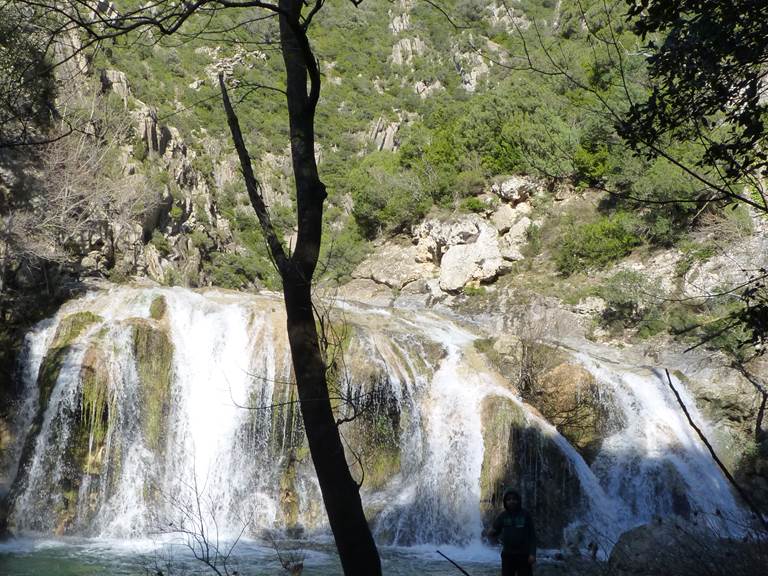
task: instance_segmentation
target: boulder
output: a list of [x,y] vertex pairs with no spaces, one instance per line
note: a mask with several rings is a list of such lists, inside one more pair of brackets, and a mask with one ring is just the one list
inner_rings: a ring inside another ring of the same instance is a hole
[[497,208],[491,216],[490,220],[500,234],[503,234],[507,232],[515,221],[517,214],[514,208],[508,204],[504,203]]
[[128,97],[131,96],[131,90],[126,76],[124,72],[116,70],[105,69],[101,71],[100,81],[102,94],[111,91],[118,95],[123,101],[124,107],[127,107]]
[[501,255],[505,260],[514,261],[523,259],[522,249],[527,242],[527,232],[532,222],[527,216],[523,216],[513,224],[502,238],[500,243]]
[[637,527],[622,534],[611,552],[608,564],[609,572],[616,576],[643,576],[672,574],[676,576],[698,576],[702,574],[741,576],[750,576],[764,573],[764,557],[760,558],[760,545],[747,542],[738,542],[718,537],[717,529],[707,528],[704,518],[700,523],[685,522],[677,518],[656,518],[653,522]]
[[480,216],[473,214],[458,219],[443,221],[436,219],[429,219],[414,227],[412,233],[413,239],[417,246],[417,257],[422,261],[439,264],[445,251],[452,246],[473,243],[479,237],[481,228],[488,225]]
[[416,309],[425,308],[437,303],[445,300],[446,295],[440,288],[438,278],[418,280],[405,285],[394,300],[393,305],[402,308],[411,308]]
[[479,233],[474,242],[470,243],[452,245],[444,254],[440,263],[440,288],[445,291],[450,292],[458,291],[472,280],[486,282],[494,279],[502,272],[506,270],[506,264],[501,253],[498,234],[494,228],[484,222],[479,227]]
[[107,270],[107,262],[103,255],[100,251],[95,250],[90,252],[84,257],[83,257],[80,263],[81,268],[89,273],[93,273],[106,274]]
[[533,195],[540,186],[538,182],[532,177],[519,175],[515,175],[503,180],[499,181],[492,185],[491,191],[504,201],[515,205],[527,199]]
[[436,276],[436,268],[433,264],[417,261],[418,247],[411,245],[392,244],[388,243],[380,246],[365,260],[357,268],[353,273],[353,279],[369,279],[375,282],[396,290],[402,289],[405,285],[420,279]]

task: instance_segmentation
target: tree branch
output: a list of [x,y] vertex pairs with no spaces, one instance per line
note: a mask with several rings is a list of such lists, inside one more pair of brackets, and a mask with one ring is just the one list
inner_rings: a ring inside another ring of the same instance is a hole
[[768,530],[768,522],[750,498],[746,492],[738,483],[727,468],[719,458],[711,444],[698,426],[694,422],[685,404],[673,383],[670,376],[669,371],[665,369],[668,385],[674,394],[679,405],[683,411],[687,419],[689,424],[694,430],[705,445],[713,459],[725,476],[728,481],[747,505],[751,511],[758,519],[766,530]]
[[289,269],[290,261],[276,233],[262,195],[260,186],[255,176],[248,151],[244,142],[238,119],[230,101],[224,79],[223,73],[219,73],[219,83],[228,123],[239,159],[247,191],[252,205],[256,213],[263,232],[265,236],[270,253],[278,270],[282,277]]

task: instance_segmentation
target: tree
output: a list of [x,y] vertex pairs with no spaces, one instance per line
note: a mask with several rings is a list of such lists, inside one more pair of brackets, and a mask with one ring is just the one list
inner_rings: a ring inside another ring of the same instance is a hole
[[[633,146],[664,139],[700,141],[704,150],[698,164],[718,167],[727,179],[749,183],[768,175],[768,158],[766,149],[768,109],[766,101],[768,50],[768,3],[763,0],[738,0],[731,2],[712,0],[676,0],[665,2],[653,2],[649,0],[627,0],[629,19],[635,32],[646,42],[647,60],[652,87],[647,99],[634,103],[620,128],[623,136]],[[755,186],[754,191],[760,195],[762,207],[766,207],[766,200],[762,186]]]
[[36,141],[53,117],[51,103],[56,90],[47,60],[45,36],[28,23],[27,19],[31,10],[27,10],[20,4],[1,2],[0,7],[0,148],[19,146]]
[[303,0],[278,0],[276,4],[255,0],[198,0],[188,3],[161,1],[119,14],[112,8],[94,8],[78,0],[54,1],[28,2],[57,34],[77,32],[83,36],[82,49],[107,40],[115,40],[133,31],[147,31],[162,36],[180,33],[186,25],[199,34],[204,28],[191,27],[197,14],[207,21],[219,10],[261,11],[253,19],[276,16],[279,23],[279,42],[285,67],[286,95],[289,122],[291,155],[296,193],[297,239],[292,254],[285,249],[274,227],[255,175],[223,75],[219,79],[225,110],[251,203],[256,213],[274,263],[282,279],[287,318],[287,327],[301,409],[310,450],[330,523],[345,574],[381,574],[380,559],[363,511],[358,485],[351,475],[330,400],[326,369],[318,334],[312,297],[312,280],[319,259],[325,187],[319,176],[315,155],[315,112],[320,94],[321,80],[319,67],[307,35],[313,18],[323,8],[324,0],[306,4]]

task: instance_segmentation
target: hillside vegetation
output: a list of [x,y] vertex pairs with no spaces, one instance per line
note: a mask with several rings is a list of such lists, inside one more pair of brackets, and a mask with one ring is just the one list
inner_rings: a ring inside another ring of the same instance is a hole
[[[738,346],[750,335],[719,329],[718,320],[744,304],[740,299],[661,304],[641,272],[621,269],[599,282],[582,280],[629,257],[643,258],[664,249],[683,253],[677,273],[753,232],[753,218],[743,206],[714,198],[699,176],[719,182],[718,167],[701,163],[706,140],[664,141],[665,154],[645,155],[629,147],[620,133],[631,104],[647,99],[652,89],[643,48],[649,39],[637,36],[625,2],[522,0],[508,4],[487,0],[463,0],[432,3],[401,0],[397,2],[330,3],[317,14],[311,36],[324,78],[316,125],[320,171],[328,189],[321,280],[344,283],[376,243],[409,231],[425,217],[490,211],[488,190],[509,175],[527,175],[541,184],[534,201],[537,217],[526,232],[528,261],[514,266],[516,276],[535,268],[550,270],[550,292],[567,300],[596,294],[610,304],[610,326],[637,329],[645,335],[665,331],[688,334],[701,323],[722,346]],[[150,32],[131,33],[83,50],[80,75],[59,69],[55,106],[91,126],[94,141],[73,146],[71,137],[31,151],[3,149],[4,166],[19,167],[21,158],[32,166],[23,176],[4,171],[1,209],[6,228],[2,276],[6,293],[80,277],[99,276],[121,281],[143,275],[165,284],[212,285],[235,289],[276,288],[279,282],[241,182],[220,100],[217,73],[228,79],[266,198],[288,245],[295,227],[277,21],[245,8],[194,15],[182,36],[160,37]],[[63,169],[79,202],[55,196]],[[9,21],[25,16],[23,2],[3,7]],[[590,201],[555,210],[560,198],[584,195]],[[41,212],[58,214],[59,222],[36,227]],[[139,6],[138,1],[122,0],[110,7],[119,13]],[[51,99],[49,83],[39,89]],[[46,68],[32,57],[32,67]]]

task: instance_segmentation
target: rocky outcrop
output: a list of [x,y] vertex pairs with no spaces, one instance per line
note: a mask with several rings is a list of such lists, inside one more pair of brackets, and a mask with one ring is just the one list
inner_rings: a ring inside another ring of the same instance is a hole
[[420,98],[425,99],[437,92],[443,90],[443,86],[441,82],[437,80],[426,82],[428,81],[419,80],[414,86],[414,91]]
[[444,222],[437,220],[428,220],[414,228],[413,235],[416,247],[418,261],[440,264],[439,283],[441,289],[446,292],[456,292],[471,282],[489,282],[508,269],[507,259],[520,259],[520,254],[513,253],[509,248],[514,241],[511,236],[509,240],[502,241],[496,228],[478,215],[472,214]]
[[435,275],[437,268],[433,263],[423,261],[418,258],[419,246],[387,243],[379,247],[372,256],[366,259],[353,273],[354,279],[366,279],[395,290],[401,290],[408,284],[424,278],[428,278]]
[[732,242],[726,242],[719,236],[711,238],[717,247],[713,257],[695,262],[685,274],[683,279],[682,292],[685,297],[703,297],[721,292],[725,289],[742,284],[758,274],[759,269],[768,267],[768,222],[763,218],[755,216],[752,220],[753,234],[746,230],[741,230],[742,238],[731,238]]
[[132,95],[126,75],[122,71],[107,69],[101,71],[100,79],[102,92],[104,93],[112,91],[118,95],[123,101],[124,107],[127,107],[129,97]]
[[476,52],[467,53],[456,51],[453,56],[453,62],[455,67],[461,78],[462,87],[468,92],[475,92],[477,89],[482,78],[488,75],[490,68],[488,63],[481,55]]
[[400,10],[394,10],[390,9],[388,13],[390,19],[389,28],[393,35],[397,35],[411,28],[410,17],[410,12],[412,8],[412,0],[400,0],[398,8]]
[[[528,232],[533,223],[530,217],[531,205],[526,201],[533,193],[535,182],[526,178],[513,177],[495,185],[493,191],[499,199],[487,194],[489,208],[482,214],[459,214],[446,218],[429,218],[412,228],[409,245],[403,238],[383,241],[374,248],[373,252],[352,274],[354,281],[341,289],[345,296],[360,301],[370,298],[380,305],[405,296],[401,303],[409,305],[420,299],[422,304],[440,302],[448,295],[459,292],[467,285],[490,283],[510,269],[510,263],[524,258],[522,250],[528,240]],[[382,286],[397,291],[390,297],[382,290]]]
[[400,122],[387,122],[381,115],[372,126],[367,135],[367,140],[372,143],[376,150],[381,151],[395,151],[399,147],[399,143],[396,138],[398,132],[400,127]]
[[492,4],[485,9],[489,12],[489,20],[492,25],[500,27],[510,33],[515,33],[520,29],[525,30],[530,26],[530,22],[523,14],[519,13],[507,4],[498,5]]
[[454,244],[447,247],[440,263],[440,288],[447,292],[454,292],[462,288],[471,281],[486,282],[493,280],[501,273],[508,269],[501,252],[498,235],[495,230],[485,222],[477,222],[477,234],[473,242],[469,243]]
[[391,63],[397,66],[410,66],[414,58],[423,55],[426,51],[427,45],[422,39],[418,37],[412,38],[402,38],[395,43],[392,50]]

